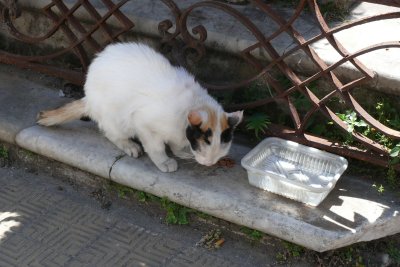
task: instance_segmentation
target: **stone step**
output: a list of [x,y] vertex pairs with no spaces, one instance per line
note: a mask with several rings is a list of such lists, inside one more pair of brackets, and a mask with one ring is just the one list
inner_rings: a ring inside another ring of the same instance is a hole
[[22,72],[11,72],[8,67],[0,73],[0,97],[0,108],[0,139],[12,143],[39,154],[117,182],[161,197],[165,197],[180,204],[237,224],[249,227],[317,251],[324,251],[341,247],[357,242],[371,240],[400,232],[399,200],[397,196],[389,192],[380,195],[372,186],[372,181],[344,175],[329,196],[316,209],[294,201],[253,187],[249,185],[246,172],[240,165],[240,159],[249,151],[248,147],[233,145],[230,156],[236,161],[235,167],[205,167],[189,161],[179,160],[179,170],[174,173],[161,173],[146,156],[136,159],[125,156],[112,144],[99,133],[94,123],[79,121],[55,127],[47,128],[34,125],[35,114],[44,107],[54,107],[56,103],[68,101],[57,96],[57,92],[42,85],[22,78]]

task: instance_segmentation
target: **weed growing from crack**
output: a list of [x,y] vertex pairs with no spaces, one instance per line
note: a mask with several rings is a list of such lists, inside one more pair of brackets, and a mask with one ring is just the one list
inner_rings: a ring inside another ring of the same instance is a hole
[[240,229],[242,233],[246,234],[249,238],[255,241],[261,241],[265,234],[257,230],[246,227],[243,227]]
[[8,149],[4,146],[0,146],[0,158],[4,160],[8,160],[9,158],[9,153]]
[[170,201],[168,198],[165,197],[161,199],[161,204],[162,206],[166,211],[167,212],[165,220],[167,224],[175,224],[184,225],[189,224],[189,222],[188,215],[193,212],[194,212],[192,209],[182,206],[176,203]]
[[375,183],[371,186],[374,187],[376,189],[379,194],[383,194],[385,190],[383,185],[381,183],[379,186]]
[[276,260],[280,263],[284,263],[289,261],[293,259],[297,259],[301,257],[305,253],[306,249],[302,247],[293,243],[287,241],[283,241],[283,245],[285,249],[285,250],[276,254]]
[[134,193],[135,191],[135,190],[129,187],[113,182],[111,182],[110,185],[111,188],[117,192],[119,198],[125,198],[129,195]]
[[363,259],[357,246],[351,246],[344,248],[339,252],[339,256],[343,263],[347,265],[354,264],[354,266],[364,266],[362,262],[363,262]]
[[1,145],[0,148],[0,167],[4,167],[9,165],[10,164],[9,151],[6,146]]
[[141,191],[137,191],[136,195],[138,200],[143,203],[150,202],[155,202],[159,203],[161,202],[161,198],[151,194]]
[[261,139],[260,138],[259,134],[262,133],[264,134],[270,123],[269,117],[265,114],[261,113],[256,113],[254,114],[253,114],[246,119],[246,129],[250,131],[254,131],[255,136],[257,139]]
[[166,211],[165,222],[168,224],[173,224],[184,225],[189,224],[189,214],[194,213],[200,217],[205,214],[183,206],[171,201],[167,197],[160,198],[151,194],[141,191],[137,191],[137,197],[139,201],[143,203],[150,202],[155,202],[161,204],[161,207]]
[[390,241],[387,246],[387,252],[390,257],[395,265],[400,265],[400,248],[392,241]]

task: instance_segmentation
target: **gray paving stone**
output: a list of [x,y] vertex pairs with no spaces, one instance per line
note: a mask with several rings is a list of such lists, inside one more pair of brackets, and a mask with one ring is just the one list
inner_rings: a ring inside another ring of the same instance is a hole
[[[14,169],[0,169],[0,200],[4,192],[11,191],[11,196],[2,201],[8,205],[0,207],[0,266],[134,266],[165,266],[176,258],[178,260],[188,259],[194,254],[193,262],[204,263],[211,263],[206,266],[231,266],[229,259],[224,253],[208,251],[195,246],[196,235],[176,235],[174,230],[153,221],[147,218],[146,223],[140,223],[136,218],[140,214],[124,206],[117,206],[113,209],[107,210],[101,209],[99,204],[93,199],[88,197],[86,190],[79,193],[66,184],[49,177],[38,176]],[[30,220],[23,220],[21,215],[27,209],[17,194],[24,194],[29,200],[32,211],[25,215]],[[42,201],[47,199],[58,199],[58,202]],[[253,266],[246,263],[241,266]],[[64,190],[57,190],[61,185]],[[184,228],[179,232],[187,232]],[[186,256],[185,251],[191,252]],[[36,197],[42,194],[42,198]]]
[[2,103],[0,106],[0,139],[10,143],[14,143],[16,134],[24,128],[34,125],[35,123],[36,114],[41,110],[57,107],[68,100],[58,97],[57,90],[51,90],[40,84],[21,78],[18,72],[13,71],[9,67],[4,71],[0,71],[0,102]]
[[174,267],[191,267],[210,266],[233,267],[237,267],[242,266],[232,261],[223,260],[215,256],[211,255],[203,256],[208,253],[203,249],[189,249],[183,253],[179,255],[170,262],[165,266]]

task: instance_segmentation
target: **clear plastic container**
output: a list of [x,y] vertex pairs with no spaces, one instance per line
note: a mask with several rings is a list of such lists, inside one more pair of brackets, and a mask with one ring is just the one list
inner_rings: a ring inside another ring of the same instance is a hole
[[272,137],[264,140],[248,153],[241,161],[242,166],[247,170],[248,174],[249,183],[254,186],[316,207],[329,193],[334,187],[337,181],[346,169],[349,164],[345,158],[313,148],[290,141]]

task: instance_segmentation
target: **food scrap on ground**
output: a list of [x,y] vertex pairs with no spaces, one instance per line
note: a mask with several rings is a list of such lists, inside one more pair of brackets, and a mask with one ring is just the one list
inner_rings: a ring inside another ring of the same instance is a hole
[[217,164],[220,168],[221,167],[231,168],[235,166],[235,161],[233,159],[229,158],[224,158],[220,159],[217,163]]

